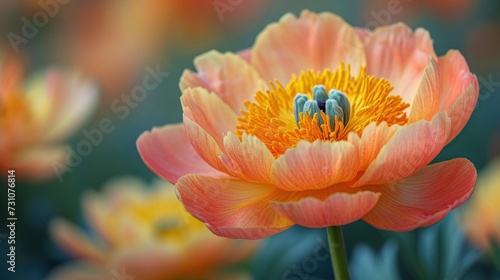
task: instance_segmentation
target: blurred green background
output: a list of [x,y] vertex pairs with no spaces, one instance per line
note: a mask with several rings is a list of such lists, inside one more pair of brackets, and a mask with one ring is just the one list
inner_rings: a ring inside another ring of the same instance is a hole
[[[61,181],[55,177],[42,182],[24,179],[22,174],[17,174],[17,249],[16,272],[14,276],[6,271],[6,241],[2,239],[0,245],[1,279],[42,279],[55,267],[70,259],[52,243],[47,233],[47,226],[52,217],[63,216],[85,226],[81,213],[80,194],[89,189],[99,190],[104,183],[113,178],[124,175],[135,175],[150,181],[155,177],[140,159],[134,142],[141,133],[153,127],[182,121],[178,81],[185,68],[193,69],[193,58],[207,50],[236,51],[250,47],[261,30],[270,23],[278,20],[283,14],[291,12],[297,15],[304,9],[335,12],[354,26],[369,27],[403,21],[413,28],[422,27],[430,31],[437,55],[444,55],[448,49],[459,49],[468,61],[471,71],[478,76],[481,88],[478,105],[466,127],[457,138],[444,149],[435,162],[464,156],[471,160],[479,171],[494,157],[500,155],[500,2],[495,0],[434,1],[400,0],[353,1],[287,0],[256,1],[255,7],[243,1],[219,17],[213,5],[215,1],[191,1],[191,7],[173,11],[178,14],[171,20],[159,20],[164,26],[153,27],[143,22],[146,17],[124,11],[125,19],[108,28],[106,19],[115,13],[109,10],[128,5],[131,11],[137,11],[145,1],[118,1],[113,5],[103,5],[104,1],[68,0],[28,43],[19,44],[19,52],[13,54],[24,59],[27,75],[51,66],[82,69],[90,77],[95,77],[101,85],[101,101],[93,116],[82,129],[90,130],[98,127],[102,118],[110,118],[116,126],[114,131],[105,135],[103,141],[70,172],[64,173]],[[282,279],[283,273],[312,253],[317,244],[317,236],[326,241],[324,231],[297,228],[271,238],[281,241],[262,247],[256,258],[268,260],[267,268],[254,259],[249,264],[255,279]],[[40,8],[38,1],[2,1],[0,8],[0,47],[10,53],[14,49],[7,35],[11,32],[20,33],[24,17],[30,19]],[[141,83],[148,64],[171,74],[123,119],[111,110],[112,103]],[[377,230],[361,222],[343,227],[350,259],[356,244],[365,243],[378,250],[392,234]],[[325,261],[306,279],[330,279],[331,269],[329,261]],[[400,270],[405,279],[416,279],[420,277],[400,261]],[[387,4],[399,1],[402,12],[387,15]],[[86,137],[79,131],[67,143],[72,147]],[[128,34],[128,38],[115,40],[109,38],[114,32]],[[99,54],[99,46],[109,46],[108,53]],[[165,17],[171,16],[171,6],[164,9]],[[2,192],[1,205],[6,201],[6,192]],[[289,250],[293,244],[302,244],[294,250]],[[486,268],[485,277],[493,275]],[[403,235],[415,236],[419,231]],[[124,49],[131,50],[118,55]],[[0,233],[7,233],[5,227]],[[6,214],[3,206],[2,215]]]

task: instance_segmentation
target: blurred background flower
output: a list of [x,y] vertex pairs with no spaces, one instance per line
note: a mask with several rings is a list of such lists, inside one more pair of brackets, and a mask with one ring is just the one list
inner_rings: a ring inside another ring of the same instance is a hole
[[259,242],[227,239],[213,235],[204,224],[186,212],[176,197],[174,185],[156,179],[149,188],[144,181],[134,178],[120,178],[109,182],[102,194],[90,193],[83,197],[83,206],[86,219],[93,231],[91,237],[65,220],[59,219],[52,221],[50,229],[54,240],[65,251],[78,259],[79,264],[75,264],[58,269],[49,279],[79,279],[85,276],[90,279],[102,279],[111,278],[113,273],[123,273],[145,280],[186,279],[248,279],[243,273],[232,277],[230,272],[223,270],[227,266],[233,265],[245,260],[255,251]]
[[493,261],[497,266],[500,273],[500,181],[500,157],[496,157],[478,177],[477,187],[472,199],[468,204],[467,208],[463,209],[461,218],[462,222],[461,224],[472,244],[491,256]]
[[77,72],[58,69],[51,69],[43,71],[28,78],[24,78],[22,62],[13,57],[2,57],[0,61],[0,151],[2,155],[0,159],[0,170],[14,169],[28,177],[41,178],[55,175],[52,164],[60,160],[65,154],[64,146],[61,142],[79,129],[90,116],[96,107],[98,98],[97,85],[91,81],[84,78]]

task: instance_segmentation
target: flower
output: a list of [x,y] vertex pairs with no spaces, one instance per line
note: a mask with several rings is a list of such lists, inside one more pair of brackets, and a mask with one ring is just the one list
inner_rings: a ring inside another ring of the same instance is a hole
[[63,73],[59,70],[50,69],[29,78],[26,82],[22,82],[22,67],[20,62],[13,59],[5,58],[0,64],[0,154],[0,171],[14,169],[24,177],[41,178],[54,174],[51,165],[54,161],[59,161],[65,154],[64,146],[59,143],[76,131],[91,114],[98,100],[97,89],[96,85],[89,80],[85,80],[77,73]]
[[462,211],[461,224],[469,239],[474,245],[487,252],[491,250],[493,243],[500,244],[500,171],[500,157],[493,160],[479,176],[475,193],[472,198],[469,205]]
[[362,219],[376,228],[395,231],[407,231],[435,223],[461,204],[471,195],[477,174],[472,162],[459,158],[427,166],[450,141],[462,130],[474,109],[478,96],[477,78],[470,73],[464,57],[456,49],[439,58],[435,55],[429,33],[421,28],[414,31],[402,23],[378,28],[373,31],[355,29],[339,17],[330,13],[316,14],[305,10],[298,19],[288,13],[277,23],[271,24],[260,34],[251,50],[236,54],[211,51],[194,59],[197,72],[185,71],[180,82],[182,92],[183,124],[167,125],[142,134],[136,145],[146,165],[159,176],[176,185],[181,201],[189,212],[201,220],[216,234],[233,238],[263,238],[283,231],[295,224],[313,228],[343,225]]
[[187,213],[175,195],[175,188],[170,184],[158,179],[149,186],[142,180],[132,177],[123,177],[111,181],[105,188],[104,193],[87,193],[82,199],[85,215],[97,238],[91,238],[66,220],[56,219],[50,224],[50,233],[57,244],[67,252],[82,261],[61,268],[52,274],[51,279],[105,279],[112,278],[115,272],[146,280],[165,279],[200,279],[225,279],[236,275],[223,274],[221,268],[241,261],[252,254],[258,243],[250,241],[242,241],[223,238],[214,235],[199,221]]

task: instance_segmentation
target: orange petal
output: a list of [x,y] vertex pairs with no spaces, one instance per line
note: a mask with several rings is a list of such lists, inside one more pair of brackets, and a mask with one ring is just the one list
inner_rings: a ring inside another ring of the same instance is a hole
[[63,219],[55,219],[50,223],[49,230],[50,234],[55,242],[65,251],[75,257],[84,259],[88,261],[99,263],[100,262],[105,262],[107,258],[106,253],[94,242],[88,238],[88,236],[79,229],[69,222]]
[[341,18],[330,13],[317,14],[307,11],[303,11],[298,19],[292,14],[285,14],[278,23],[270,24],[258,37],[254,46],[252,56],[252,63],[264,79],[268,81],[278,80],[285,84],[290,80],[293,74],[300,74],[300,71],[310,69],[321,71],[327,68],[336,69],[341,61],[351,65],[351,69],[360,69],[361,65],[366,65],[365,60],[364,48],[355,29],[348,24]]
[[321,228],[329,226],[338,226],[348,224],[360,219],[376,205],[379,198],[380,194],[369,191],[363,191],[352,194],[346,193],[335,193],[328,197],[325,201],[312,197],[307,197],[295,202],[272,202],[273,209],[281,215],[302,226],[313,228]]
[[144,132],[137,141],[137,148],[145,164],[156,174],[166,180],[174,184],[181,176],[192,173],[204,175],[212,177],[219,177],[223,175],[204,161],[196,152],[190,143],[185,133],[183,124],[176,124],[174,125],[168,125],[158,128],[153,128],[151,132]]
[[430,57],[437,59],[429,33],[425,30],[419,28],[414,32],[407,26],[401,23],[398,23],[393,25],[380,27],[373,31],[366,40],[365,47],[367,62],[367,70],[368,74],[387,79],[394,87],[393,94],[401,96],[403,101],[411,104],[419,86],[420,80],[428,63]]
[[408,123],[410,124],[422,120],[430,121],[439,111],[440,95],[440,85],[439,83],[440,79],[437,62],[434,58],[430,57],[428,66],[425,68],[423,76],[412,104],[410,108],[410,113]]
[[262,142],[257,137],[244,133],[241,140],[233,133],[228,133],[224,139],[224,149],[227,156],[236,164],[232,169],[236,169],[239,177],[245,180],[267,184],[271,184],[273,183],[271,175],[272,166],[275,160],[272,154],[263,142]]
[[[183,91],[181,101],[184,108],[184,114],[187,114],[190,119],[195,122],[211,136],[215,140],[219,147],[223,147],[223,136],[229,131],[233,131],[238,123],[236,114],[218,95],[209,93],[206,89],[197,87],[199,88],[189,88]],[[186,108],[189,108],[189,112],[186,112]]]
[[389,185],[368,186],[366,189],[376,192],[382,193],[378,203],[373,210],[366,215],[363,220],[375,227],[386,230],[399,231],[407,231],[412,230],[418,227],[428,226],[437,222],[443,218],[453,209],[459,206],[469,198],[473,191],[477,175],[476,171],[472,163],[465,159],[460,158],[431,165],[426,167],[411,177],[399,182]]
[[279,157],[274,164],[272,172],[273,179],[277,187],[283,190],[290,191],[296,191],[315,190],[322,189],[337,183],[349,181],[354,179],[359,169],[358,166],[356,150],[352,144],[346,141],[332,142],[318,140],[312,143],[305,141],[299,142],[296,147],[286,151],[285,154]]
[[374,121],[363,130],[361,138],[355,133],[349,133],[347,141],[353,145],[357,151],[359,170],[365,170],[370,164],[377,156],[382,148],[391,138],[397,130],[398,126],[394,125],[389,127],[386,122],[382,122],[378,126]]
[[432,121],[428,122],[423,120],[405,127],[399,127],[395,134],[383,148],[356,184],[358,186],[373,184],[381,184],[398,181],[410,176],[428,164],[437,156],[444,146],[450,131],[450,121],[448,116],[444,113],[440,113],[434,117]]
[[441,88],[440,111],[447,111],[452,121],[452,128],[447,143],[454,139],[457,134],[461,131],[469,119],[477,103],[479,92],[479,87],[477,77],[470,72],[466,62],[462,55],[457,51],[451,50],[444,56],[439,59],[440,83]]
[[269,203],[270,200],[279,200],[288,193],[276,189],[272,186],[231,179],[217,179],[195,175],[187,175],[180,178],[176,185],[181,200],[187,210],[193,215],[205,223],[212,232],[218,235],[231,238],[258,239],[270,236],[285,230],[292,226],[293,222],[281,216],[274,211]]
[[213,137],[206,132],[202,127],[195,122],[190,119],[186,114],[186,111],[189,115],[189,109],[185,109],[185,113],[183,119],[184,126],[186,135],[188,138],[192,146],[197,153],[204,161],[217,170],[222,171],[220,172],[228,173],[228,167],[235,166],[230,161],[223,153],[219,146]]
[[188,70],[184,71],[180,81],[180,85],[181,91],[190,88],[201,87],[216,94],[238,114],[244,107],[244,100],[252,100],[254,95],[257,91],[266,89],[266,84],[259,76],[255,69],[251,66],[241,57],[235,54],[229,53],[222,54],[216,51],[210,51],[194,59],[194,63],[198,73],[194,73]]

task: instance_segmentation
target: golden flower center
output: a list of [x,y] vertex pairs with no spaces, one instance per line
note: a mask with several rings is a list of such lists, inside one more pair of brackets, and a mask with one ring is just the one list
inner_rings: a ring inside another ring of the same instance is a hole
[[299,76],[293,75],[291,80],[285,88],[279,81],[270,84],[271,89],[265,92],[259,91],[255,94],[255,102],[247,101],[244,104],[247,110],[243,110],[235,132],[240,137],[245,133],[258,137],[268,148],[276,158],[283,154],[287,149],[295,147],[299,141],[304,140],[312,142],[316,140],[333,141],[345,140],[350,132],[354,132],[360,136],[367,125],[373,122],[378,124],[385,122],[389,125],[405,125],[408,120],[405,110],[409,107],[409,103],[404,103],[400,96],[390,94],[393,88],[388,80],[366,74],[366,67],[362,67],[356,77],[351,75],[350,66],[341,63],[339,68],[335,71],[328,69],[316,72],[312,70],[302,71]]

